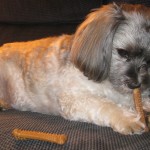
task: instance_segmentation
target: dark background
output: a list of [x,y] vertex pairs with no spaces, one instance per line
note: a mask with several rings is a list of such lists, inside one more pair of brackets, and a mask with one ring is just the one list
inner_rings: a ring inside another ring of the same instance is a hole
[[84,20],[86,15],[93,9],[98,8],[104,4],[107,4],[113,2],[119,3],[123,2],[128,2],[133,4],[137,3],[144,4],[148,6],[150,6],[150,0],[116,0],[112,1],[106,0],[0,0],[0,45],[7,42],[20,41],[34,40],[34,39],[55,35],[59,35],[65,33],[69,34],[74,33],[78,25],[79,24]]

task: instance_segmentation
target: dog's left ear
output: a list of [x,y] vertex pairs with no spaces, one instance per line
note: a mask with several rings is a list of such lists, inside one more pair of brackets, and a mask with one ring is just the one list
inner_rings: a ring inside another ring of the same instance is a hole
[[84,22],[80,25],[75,34],[72,47],[71,50],[71,59],[72,61],[76,66],[78,68],[90,79],[94,80],[95,81],[99,81],[99,82],[107,78],[109,73],[110,65],[111,61],[112,49],[113,38],[116,30],[120,22],[122,21],[123,17],[121,9],[118,5],[114,4],[110,4],[110,5],[103,6],[103,7],[90,14]]

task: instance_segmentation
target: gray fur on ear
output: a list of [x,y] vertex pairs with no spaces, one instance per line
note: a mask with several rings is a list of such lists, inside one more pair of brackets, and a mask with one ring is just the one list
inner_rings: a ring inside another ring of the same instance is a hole
[[110,65],[111,61],[112,49],[113,38],[116,30],[121,21],[124,19],[122,14],[121,11],[120,7],[113,4],[108,5],[104,6],[103,7],[90,14],[84,22],[80,25],[75,34],[72,47],[71,50],[71,57],[72,61],[76,66],[78,68],[90,79],[94,80],[95,81],[99,81],[99,82],[107,78],[109,73]]

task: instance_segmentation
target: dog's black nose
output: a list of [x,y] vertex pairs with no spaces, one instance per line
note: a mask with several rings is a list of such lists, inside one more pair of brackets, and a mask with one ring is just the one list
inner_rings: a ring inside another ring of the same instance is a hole
[[139,88],[141,85],[141,83],[135,83],[133,82],[129,84],[128,83],[128,87],[131,89]]

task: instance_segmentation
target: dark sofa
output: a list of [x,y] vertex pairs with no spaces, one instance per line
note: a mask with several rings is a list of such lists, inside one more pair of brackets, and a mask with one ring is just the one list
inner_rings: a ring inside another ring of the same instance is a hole
[[[110,128],[97,126],[89,123],[78,122],[65,120],[62,117],[50,115],[45,115],[37,113],[29,112],[22,112],[11,109],[9,110],[0,112],[0,150],[68,150],[150,150],[150,133],[145,133],[141,135],[126,136],[115,132]],[[112,2],[108,0],[12,0],[0,0],[0,45],[10,42],[21,41],[26,41],[38,39],[49,36],[53,36],[63,34],[72,34],[80,23],[90,11],[92,9],[97,8],[104,4]],[[63,133],[68,136],[68,140],[66,144],[62,145],[35,140],[16,140],[12,135],[12,130],[16,128],[54,133]],[[115,2],[119,2],[140,3],[145,5],[150,6],[150,0],[123,0],[114,0]]]

